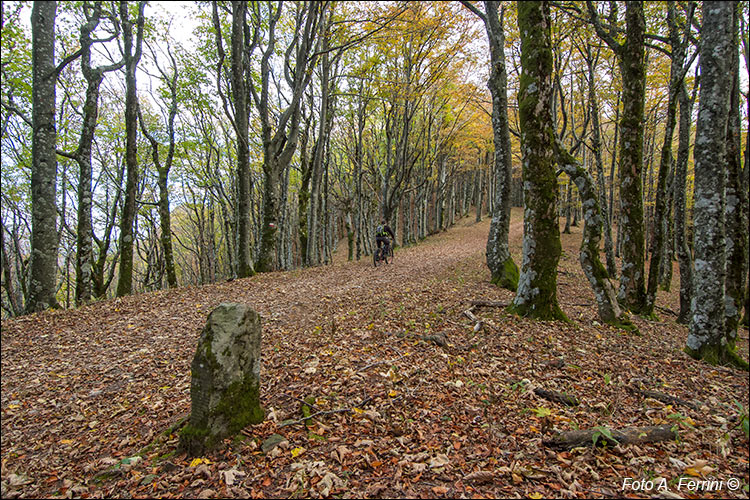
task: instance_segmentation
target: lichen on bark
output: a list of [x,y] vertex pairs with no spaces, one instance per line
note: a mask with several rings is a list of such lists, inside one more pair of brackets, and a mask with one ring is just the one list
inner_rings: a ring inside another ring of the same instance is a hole
[[486,2],[486,16],[485,25],[490,45],[491,72],[488,85],[492,95],[493,105],[492,114],[493,136],[495,151],[494,158],[495,182],[493,210],[486,250],[487,264],[491,272],[491,282],[500,287],[515,291],[518,285],[519,271],[510,254],[508,240],[510,221],[510,202],[512,175],[512,157],[507,110],[507,76],[504,52],[503,10],[498,18],[498,2]]
[[521,38],[521,54],[522,70],[519,93],[519,109],[524,191],[524,227],[523,258],[516,297],[509,310],[515,314],[539,319],[568,321],[559,307],[556,292],[558,263],[561,252],[560,236],[556,212],[557,182],[555,171],[553,120],[551,114],[552,88],[552,58],[550,28],[550,2],[518,2],[518,15]]
[[580,250],[579,259],[583,270],[592,287],[597,302],[599,317],[603,322],[635,333],[639,333],[638,329],[629,319],[627,314],[621,310],[618,304],[614,288],[609,280],[609,276],[599,257],[599,246],[602,234],[603,217],[592,177],[580,164],[577,160],[564,149],[558,141],[556,147],[557,157],[561,170],[567,174],[576,185],[583,202],[584,227]]
[[695,358],[702,359],[711,364],[731,364],[747,370],[747,364],[736,353],[726,338],[725,315],[726,240],[725,233],[726,127],[716,124],[727,124],[731,74],[730,70],[732,41],[733,5],[729,1],[703,4],[703,41],[700,66],[701,74],[701,84],[695,144],[695,165],[694,252],[695,256],[691,308],[691,318],[685,352]]

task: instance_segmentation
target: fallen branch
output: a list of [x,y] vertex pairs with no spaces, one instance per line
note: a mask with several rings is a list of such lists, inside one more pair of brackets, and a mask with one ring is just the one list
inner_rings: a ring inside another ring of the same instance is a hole
[[503,302],[484,300],[470,300],[470,305],[478,307],[498,307],[503,308],[508,306],[511,304]]
[[473,330],[476,334],[484,325],[484,321],[473,314],[472,310],[474,309],[474,305],[463,313],[463,314],[468,318],[475,323]]
[[651,398],[666,404],[677,404],[688,407],[697,411],[700,407],[700,404],[689,401],[663,393],[656,391],[643,390],[636,387],[626,387],[626,389],[631,392],[647,398]]
[[403,355],[399,357],[391,360],[384,360],[372,363],[358,370],[358,373],[365,371],[370,368],[383,364],[390,364],[400,360],[406,356],[407,355]]
[[[306,417],[297,420],[284,422],[278,426],[283,427],[296,424],[302,423],[309,420],[322,415],[342,413],[349,412],[353,411],[353,408],[342,408],[340,409],[323,411],[319,411]],[[359,406],[363,407],[371,401],[374,398],[370,396],[361,402]]]
[[473,311],[474,307],[472,307],[469,309],[464,311],[463,314],[469,319],[475,322],[479,322],[480,320],[477,316],[473,314],[472,309]]
[[670,423],[665,425],[627,428],[619,430],[608,430],[613,439],[607,438],[604,434],[607,429],[599,428],[564,432],[551,439],[543,440],[543,445],[551,448],[564,450],[584,446],[594,446],[594,436],[597,435],[597,446],[606,443],[610,445],[616,445],[639,444],[673,440],[677,437]]
[[677,317],[679,316],[678,313],[677,313],[672,310],[668,308],[657,305],[656,304],[656,309],[657,309],[670,314]]
[[538,396],[553,402],[557,402],[563,404],[567,406],[578,406],[579,402],[575,396],[559,392],[553,391],[549,391],[539,388],[535,388],[534,393]]

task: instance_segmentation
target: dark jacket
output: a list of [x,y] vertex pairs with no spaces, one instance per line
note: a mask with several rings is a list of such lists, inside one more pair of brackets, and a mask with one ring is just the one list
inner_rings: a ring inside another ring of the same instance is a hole
[[379,238],[383,238],[387,236],[388,235],[390,235],[391,239],[395,239],[395,236],[391,228],[386,224],[385,225],[379,224],[376,229],[376,237]]

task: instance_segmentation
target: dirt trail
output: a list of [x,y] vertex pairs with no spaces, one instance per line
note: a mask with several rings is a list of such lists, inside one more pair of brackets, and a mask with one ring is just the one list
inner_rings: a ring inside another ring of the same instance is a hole
[[[370,305],[374,297],[419,287],[419,282],[433,281],[469,256],[482,254],[489,225],[486,220],[478,225],[466,219],[453,229],[430,238],[419,245],[396,250],[394,263],[375,269],[367,256],[358,262],[346,262],[316,268],[258,275],[252,278],[199,287],[187,287],[108,300],[74,310],[49,312],[2,322],[2,432],[3,464],[7,458],[19,460],[15,467],[36,472],[70,465],[101,454],[115,442],[135,451],[134,418],[144,416],[136,407],[150,408],[149,418],[137,418],[145,427],[138,433],[147,437],[189,409],[189,366],[195,343],[206,316],[220,302],[244,302],[254,307],[264,319],[264,346],[277,336],[310,334],[322,314],[344,306],[356,311],[361,304]],[[301,338],[288,345],[305,346],[308,339]],[[275,366],[277,361],[266,359],[265,366]],[[79,445],[90,440],[94,443],[82,448]]]
[[[521,380],[575,393],[583,404],[578,408],[552,408],[555,428],[652,424],[676,411],[671,408],[648,408],[624,388],[641,379],[678,397],[711,402],[711,410],[729,417],[734,399],[748,407],[748,380],[722,368],[706,370],[681,353],[686,328],[674,324],[669,313],[659,322],[636,321],[644,336],[623,338],[622,331],[598,325],[593,296],[576,260],[581,228],[562,236],[558,297],[572,324],[525,321],[498,308],[477,310],[489,326],[477,333],[462,313],[472,297],[509,302],[514,294],[490,285],[484,256],[489,220],[478,223],[466,217],[453,228],[412,247],[397,249],[393,264],[374,268],[370,258],[344,263],[337,254],[333,265],[257,276],[231,282],[150,293],[93,304],[76,310],[44,313],[2,322],[2,496],[88,495],[93,496],[319,496],[323,481],[313,473],[300,480],[297,465],[319,464],[346,484],[333,490],[353,496],[507,496],[512,494],[558,496],[564,485],[546,460],[538,419],[529,416],[529,409],[552,404],[512,388]],[[261,399],[269,414],[266,421],[245,431],[249,439],[212,454],[206,472],[198,473],[185,456],[175,455],[176,437],[161,433],[189,412],[190,361],[207,314],[220,302],[247,302],[263,316]],[[719,472],[747,478],[747,445],[736,446],[728,457],[709,452],[722,432],[707,411],[685,412],[698,427],[682,434],[689,446],[665,443],[657,450],[632,450],[604,461],[618,465],[616,476],[592,457],[583,457],[575,479],[594,488],[610,487],[624,474],[640,477],[635,464],[656,454],[649,473],[670,473],[670,456],[684,461],[707,458]],[[322,417],[310,432],[301,425],[281,427],[282,419],[299,419],[300,400],[314,394],[318,410],[358,409]],[[93,482],[95,475],[139,451],[145,458],[129,473]],[[276,456],[259,454],[258,444],[272,433],[281,433],[291,445]],[[511,466],[544,471],[550,487],[503,471]],[[472,490],[461,478],[476,470],[492,470],[494,481]],[[237,466],[248,477],[240,487],[227,487],[218,470]],[[515,210],[510,243],[519,264],[522,233],[521,210]],[[659,295],[661,311],[677,310],[677,285],[671,293]],[[424,334],[444,334],[446,347],[419,340]],[[547,362],[562,359],[576,370],[545,368]],[[443,468],[429,466],[431,459],[451,462]],[[739,351],[747,357],[746,330]],[[605,373],[613,382],[602,386]]]

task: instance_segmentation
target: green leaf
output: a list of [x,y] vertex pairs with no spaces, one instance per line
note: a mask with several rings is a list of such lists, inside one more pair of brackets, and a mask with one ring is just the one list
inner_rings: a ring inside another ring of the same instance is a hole
[[545,407],[540,407],[533,410],[536,414],[537,416],[541,418],[548,417],[551,415],[551,410]]

